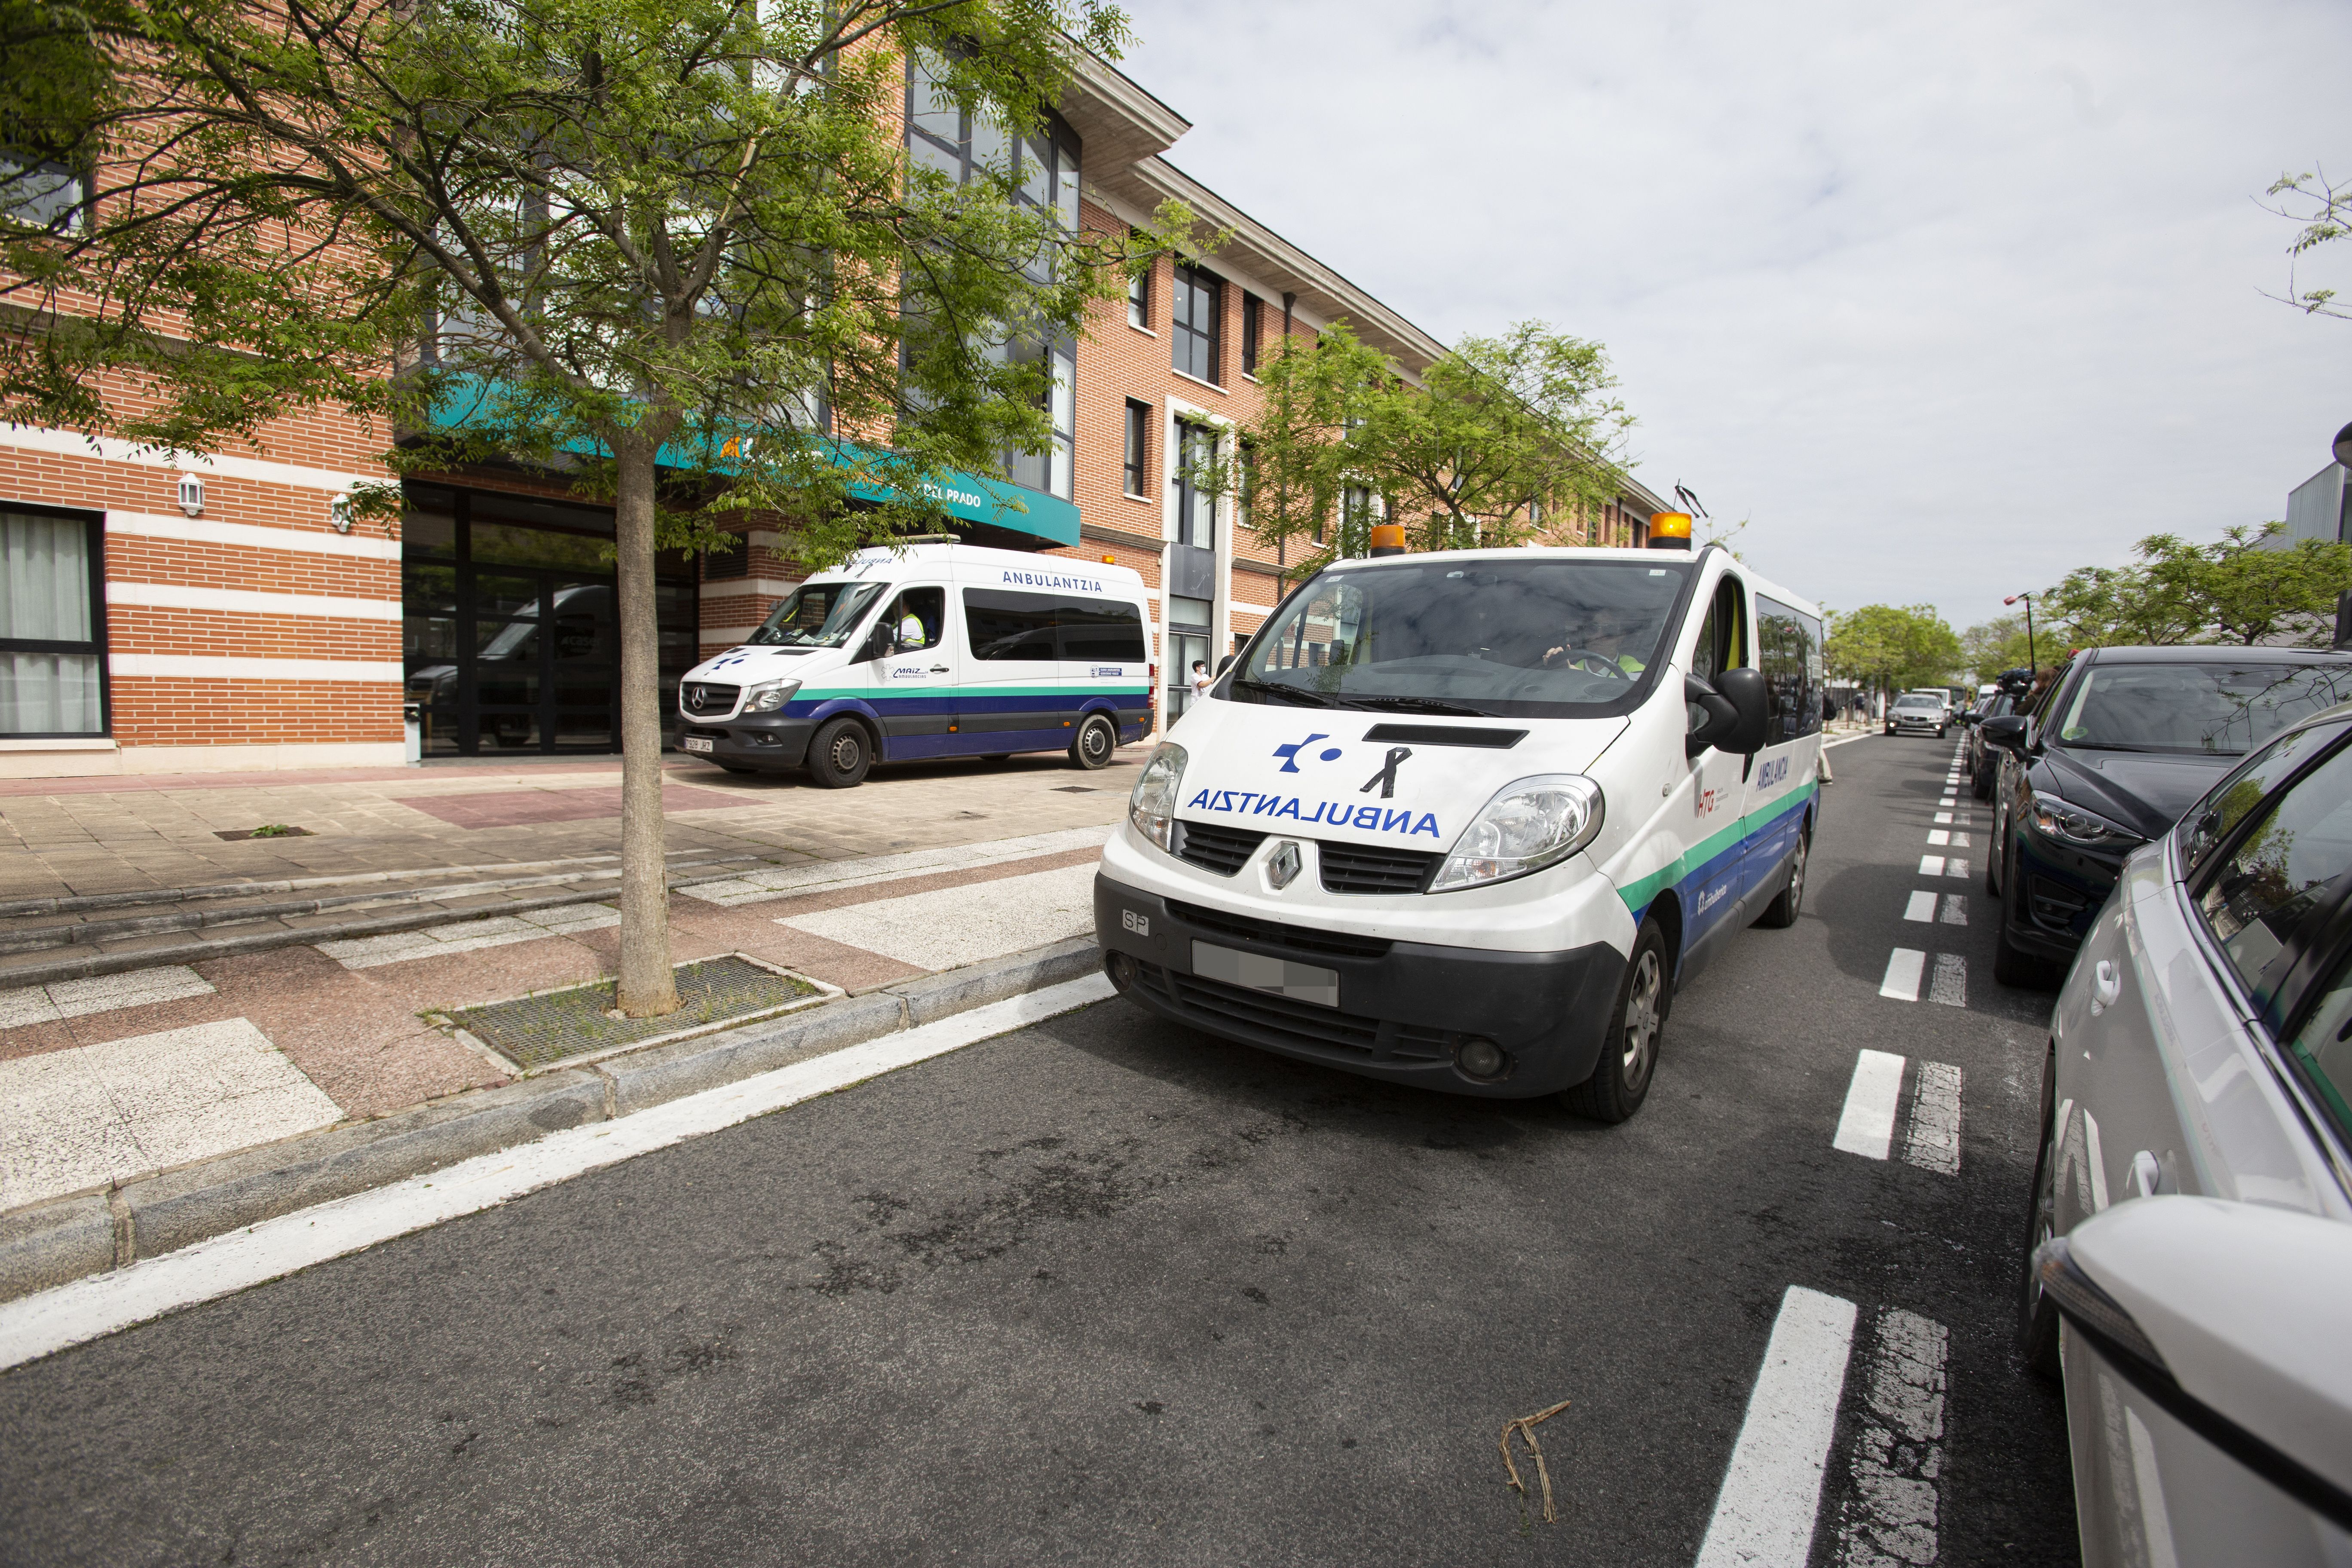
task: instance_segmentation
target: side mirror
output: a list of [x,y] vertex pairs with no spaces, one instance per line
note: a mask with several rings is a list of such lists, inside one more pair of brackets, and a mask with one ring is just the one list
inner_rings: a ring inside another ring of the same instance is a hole
[[863,663],[888,657],[895,651],[896,640],[891,629],[886,626],[877,628],[869,637],[853,662]]
[[2028,721],[2021,716],[2006,715],[1983,721],[1980,730],[1981,737],[1986,745],[2021,755],[2025,750]]
[[1685,744],[1686,755],[1695,756],[1711,746],[1733,754],[1751,755],[1764,745],[1769,710],[1769,688],[1761,672],[1748,668],[1726,670],[1713,682],[1686,676],[1685,690],[1688,726]]
[[1979,715],[1977,710],[1972,708],[1962,710],[1958,716],[1958,721],[1965,727],[1973,727],[1979,721]]
[[[2352,1226],[2303,1212],[2195,1196],[2158,1194],[2118,1203],[2037,1249],[2033,1266],[2043,1290],[2070,1329],[2070,1354],[2089,1352],[2127,1385],[2126,1403],[2159,1410],[2339,1530],[2352,1529],[2352,1377],[2338,1349],[2352,1320]],[[2175,1517],[2223,1517],[2244,1491],[2228,1466],[2166,1466],[2166,1493]]]

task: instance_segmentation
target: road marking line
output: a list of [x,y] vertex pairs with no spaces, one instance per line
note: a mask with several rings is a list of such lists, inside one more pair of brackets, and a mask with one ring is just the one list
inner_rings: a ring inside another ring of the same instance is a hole
[[1940,923],[1965,927],[1968,923],[1966,896],[1958,894],[1945,894],[1943,900],[1940,920]]
[[469,1159],[421,1176],[302,1210],[112,1271],[0,1304],[0,1371],[199,1302],[288,1275],[315,1264],[504,1203],[541,1188],[819,1097],[1107,998],[1115,994],[1107,977],[1097,974],[1013,997],[631,1114],[553,1133],[533,1143]]
[[1966,960],[1960,954],[1940,953],[1936,956],[1933,974],[1929,990],[1929,1000],[1935,1004],[1966,1007]]
[[1961,831],[1952,833],[1949,842],[1952,847],[1970,847],[1970,840],[1969,833]]
[[1959,1170],[1962,1073],[1955,1065],[1922,1061],[1919,1068],[1911,1116],[1906,1128],[1903,1159],[1914,1166],[1956,1176]]
[[1833,1149],[1882,1162],[1889,1157],[1906,1061],[1906,1057],[1865,1048],[1860,1051],[1832,1143]]
[[1945,873],[1946,858],[1938,856],[1922,856],[1919,865],[1919,874],[1927,876],[1940,876]]
[[1810,1555],[1826,1458],[1833,1436],[1853,1334],[1857,1309],[1846,1300],[1792,1284],[1783,1297],[1696,1568],[1803,1568]]
[[1936,895],[1930,891],[1915,891],[1910,894],[1903,918],[1907,921],[1927,922],[1934,921],[1936,907]]
[[1843,1503],[1832,1562],[1839,1568],[1872,1568],[1889,1563],[1924,1563],[1937,1561],[1938,1497],[1949,1334],[1945,1326],[1908,1311],[1889,1310],[1878,1315],[1860,1384],[1850,1462],[1851,1492]]
[[1965,879],[1970,875],[1969,861],[1967,858],[1950,858],[1946,860],[1946,874],[1952,877]]
[[1927,842],[1932,846],[1948,846],[1951,841],[1951,835],[1948,829],[1937,828],[1927,832]]
[[1951,807],[1957,805],[1957,792],[1947,792],[1938,798],[1937,805],[1944,807]]
[[1924,951],[1897,948],[1892,952],[1879,994],[1883,996],[1906,1001],[1916,1001],[1926,959]]
[[1933,822],[1943,825],[1949,825],[1953,820],[1953,814],[1949,811],[1938,811],[1934,814]]

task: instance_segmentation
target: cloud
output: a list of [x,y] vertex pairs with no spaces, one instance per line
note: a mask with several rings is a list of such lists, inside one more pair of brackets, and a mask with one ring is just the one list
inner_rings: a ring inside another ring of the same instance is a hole
[[2335,5],[1571,5],[1131,0],[1139,39],[1124,68],[1194,122],[1171,159],[1444,339],[1535,316],[1607,344],[1636,415],[1640,476],[1658,491],[1686,481],[1720,520],[1751,517],[1741,552],[1790,589],[1834,605],[1932,602],[1962,626],[2081,563],[2124,560],[2133,540],[2161,530],[2198,536],[2284,514],[2285,491],[2325,464],[2329,437],[2352,414],[2352,324],[2313,320],[2262,297],[2284,289],[2289,226],[2252,201],[2281,170],[2352,164],[2339,84],[2352,48],[2352,9]]

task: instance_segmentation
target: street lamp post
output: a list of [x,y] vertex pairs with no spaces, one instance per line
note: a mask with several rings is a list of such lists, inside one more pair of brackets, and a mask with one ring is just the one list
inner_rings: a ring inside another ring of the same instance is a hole
[[2028,592],[2004,598],[2004,606],[2024,602],[2029,638],[2029,668],[2038,672],[2038,657],[2036,653],[2032,620],[2032,594]]

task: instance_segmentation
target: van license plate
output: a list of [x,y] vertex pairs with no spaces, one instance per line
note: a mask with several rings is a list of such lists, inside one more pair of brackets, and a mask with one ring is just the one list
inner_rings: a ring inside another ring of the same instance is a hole
[[1195,973],[1206,978],[1334,1008],[1339,1006],[1339,978],[1336,971],[1286,960],[1237,952],[1196,940],[1192,944],[1192,967]]
[[682,747],[686,752],[709,753],[714,751],[714,742],[712,738],[688,736],[682,739]]

